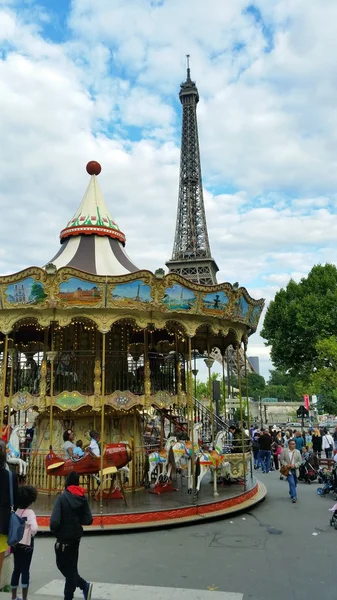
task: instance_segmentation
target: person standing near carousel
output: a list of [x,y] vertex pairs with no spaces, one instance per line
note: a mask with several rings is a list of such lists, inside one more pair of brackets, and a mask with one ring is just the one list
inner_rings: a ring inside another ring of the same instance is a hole
[[85,600],[90,600],[91,598],[93,584],[87,581],[80,576],[78,572],[78,562],[80,541],[83,534],[83,525],[91,525],[93,520],[92,514],[85,493],[85,489],[79,486],[79,474],[72,470],[67,478],[65,486],[65,491],[57,497],[55,502],[50,520],[50,531],[56,536],[55,551],[57,567],[65,578],[64,596],[64,600],[73,600],[73,596],[76,588],[80,588],[83,594]]
[[313,432],[312,437],[312,446],[314,454],[318,455],[319,458],[321,458],[322,444],[322,438],[320,428],[316,427]]
[[[11,510],[9,480],[9,473],[6,462],[6,445],[4,441],[0,439],[0,578],[5,554],[8,549],[7,539],[10,516]],[[16,474],[12,473],[14,510],[17,508],[17,504],[18,484]]]

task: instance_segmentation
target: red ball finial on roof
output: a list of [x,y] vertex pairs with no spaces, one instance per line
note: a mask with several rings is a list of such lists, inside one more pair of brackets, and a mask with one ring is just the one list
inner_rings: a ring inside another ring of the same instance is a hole
[[86,166],[86,170],[89,175],[94,175],[98,176],[100,174],[101,170],[101,165],[96,161],[89,161]]

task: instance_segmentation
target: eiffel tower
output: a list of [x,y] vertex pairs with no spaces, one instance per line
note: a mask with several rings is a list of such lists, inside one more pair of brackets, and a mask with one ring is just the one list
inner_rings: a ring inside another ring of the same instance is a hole
[[216,284],[216,274],[219,269],[211,254],[208,236],[203,196],[199,143],[196,109],[199,98],[199,93],[195,83],[191,79],[189,61],[189,55],[187,55],[187,76],[186,81],[182,83],[179,96],[183,108],[180,169],[179,197],[176,228],[172,258],[166,264],[171,273],[177,273],[194,282],[205,285],[211,285]]

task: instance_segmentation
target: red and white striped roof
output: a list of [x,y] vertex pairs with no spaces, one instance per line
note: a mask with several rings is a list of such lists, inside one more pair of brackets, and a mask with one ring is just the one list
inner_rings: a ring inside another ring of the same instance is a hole
[[126,239],[124,234],[119,228],[106,205],[96,177],[102,171],[98,162],[92,161],[87,164],[87,171],[91,176],[89,183],[81,204],[73,217],[60,233],[61,247],[59,251],[50,262],[54,264],[58,269],[67,266],[98,275],[112,276],[125,274],[139,270],[131,261],[124,250]]

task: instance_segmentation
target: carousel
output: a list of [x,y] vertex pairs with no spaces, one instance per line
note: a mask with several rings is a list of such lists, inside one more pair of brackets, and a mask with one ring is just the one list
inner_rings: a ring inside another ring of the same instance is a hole
[[[154,273],[140,269],[126,253],[126,238],[112,217],[100,190],[98,177],[102,167],[93,160],[86,167],[90,180],[82,201],[74,216],[61,232],[59,250],[43,268],[30,267],[12,275],[0,277],[0,370],[1,422],[9,425],[8,458],[11,467],[39,490],[37,512],[41,526],[47,526],[54,495],[64,489],[64,475],[74,469],[80,473],[87,488],[95,517],[93,528],[136,527],[190,521],[238,510],[262,498],[266,491],[252,476],[249,450],[242,423],[245,406],[245,374],[242,370],[241,353],[246,351],[249,336],[255,332],[263,307],[263,300],[252,299],[246,289],[226,283],[206,286],[195,284],[176,274],[166,274],[161,268]],[[215,413],[211,388],[208,406],[193,398],[198,361],[205,360],[210,376],[213,363],[212,352],[216,349],[223,357],[230,346],[236,349],[239,368],[240,442],[233,451],[226,421]],[[64,432],[71,432],[84,450],[83,457],[66,457],[64,450]],[[93,456],[86,451],[92,430],[100,434],[100,456]],[[20,438],[26,439],[27,419],[35,419],[31,443],[20,449]]]

